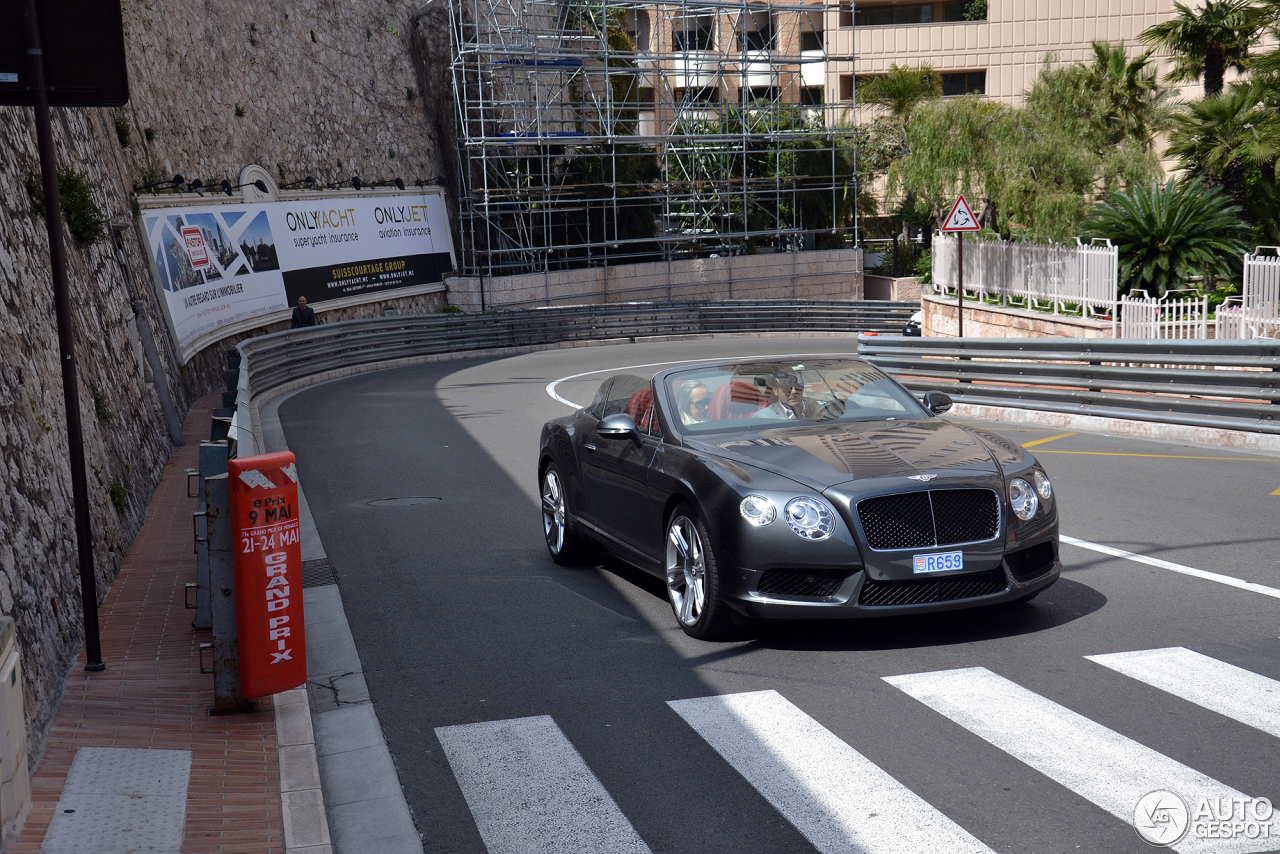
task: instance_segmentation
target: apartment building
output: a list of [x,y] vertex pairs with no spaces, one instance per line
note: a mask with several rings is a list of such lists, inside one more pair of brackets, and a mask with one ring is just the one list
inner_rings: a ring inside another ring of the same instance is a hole
[[[640,66],[648,71],[640,91],[642,135],[661,135],[683,105],[690,116],[710,116],[726,105],[749,107],[754,102],[778,102],[811,106],[827,103],[829,118],[838,119],[855,101],[856,80],[885,72],[893,65],[929,64],[942,74],[944,96],[977,94],[1017,105],[1050,54],[1059,62],[1090,61],[1093,41],[1122,42],[1140,50],[1139,33],[1173,15],[1173,0],[988,0],[984,19],[969,20],[976,10],[969,0],[845,0],[792,4],[769,2],[697,4],[686,2],[637,4],[626,10],[627,27],[635,41]],[[1192,96],[1199,88],[1193,84],[1185,89]]]
[[1053,53],[1059,62],[1089,61],[1092,41],[1121,42],[1139,48],[1138,36],[1145,28],[1170,18],[1174,13],[1173,0],[988,0],[985,20],[965,20],[966,2],[920,2],[913,0],[858,0],[839,7],[827,17],[827,101],[853,102],[856,79],[886,72],[892,64],[913,65],[928,63],[943,75],[944,96],[977,93],[1015,105],[1038,75],[1045,57]]

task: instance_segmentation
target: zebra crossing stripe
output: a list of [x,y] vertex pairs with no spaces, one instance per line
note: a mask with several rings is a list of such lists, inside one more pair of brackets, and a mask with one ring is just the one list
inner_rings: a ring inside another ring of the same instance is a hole
[[1089,656],[1085,658],[1195,704],[1280,738],[1280,682],[1184,648],[1168,648]]
[[490,854],[580,854],[584,852],[606,852],[622,854],[649,854],[650,850],[550,716],[524,718],[436,728],[437,735],[486,846]]
[[[1132,823],[1139,799],[1155,790],[1176,792],[1193,808],[1204,799],[1247,798],[1242,793],[983,668],[973,668],[887,677],[885,681],[1125,822]],[[1190,833],[1172,847],[1179,852],[1213,852],[1217,854],[1251,854],[1275,850],[1275,839],[1204,840]],[[1280,827],[1272,827],[1272,836],[1280,838]]]
[[990,854],[992,850],[773,690],[668,702],[671,707],[823,854],[918,854],[923,851]]

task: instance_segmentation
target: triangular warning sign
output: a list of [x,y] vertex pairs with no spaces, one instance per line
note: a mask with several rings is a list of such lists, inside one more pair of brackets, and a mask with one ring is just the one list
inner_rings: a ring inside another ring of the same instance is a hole
[[981,227],[963,195],[960,195],[942,227],[942,232],[973,232],[980,231]]

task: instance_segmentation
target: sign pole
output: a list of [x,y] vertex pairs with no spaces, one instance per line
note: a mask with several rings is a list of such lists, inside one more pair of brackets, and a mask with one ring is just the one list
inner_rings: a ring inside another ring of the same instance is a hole
[[957,306],[958,328],[958,337],[963,339],[963,294],[964,286],[963,263],[963,255],[964,233],[957,233],[958,243],[958,302]]
[[101,654],[89,508],[77,379],[67,266],[49,102],[35,0],[25,0],[25,22],[46,219],[48,229],[52,277],[64,395],[85,634],[86,671],[101,671],[107,669]]
[[958,239],[957,252],[958,271],[957,288],[957,338],[963,338],[963,310],[964,288],[963,250],[964,242],[964,232],[973,231],[980,231],[981,227],[962,193],[958,197],[949,214],[944,221],[941,229],[944,234],[955,233]]

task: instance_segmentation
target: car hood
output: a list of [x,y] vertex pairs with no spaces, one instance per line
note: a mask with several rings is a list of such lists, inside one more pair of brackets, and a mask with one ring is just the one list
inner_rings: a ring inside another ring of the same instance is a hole
[[710,437],[690,437],[686,444],[707,454],[742,463],[747,463],[800,482],[820,491],[851,480],[898,477],[951,470],[979,473],[997,473],[999,469],[990,447],[979,435],[940,419],[891,421],[851,422],[766,428]]

